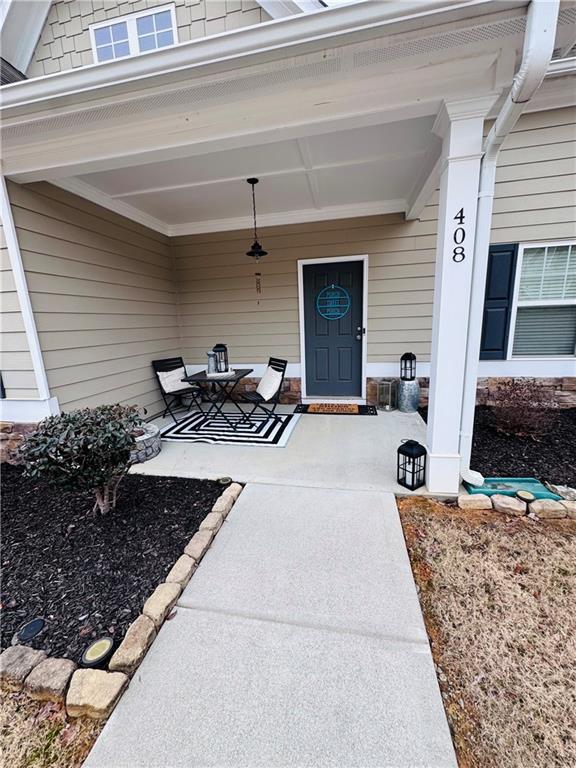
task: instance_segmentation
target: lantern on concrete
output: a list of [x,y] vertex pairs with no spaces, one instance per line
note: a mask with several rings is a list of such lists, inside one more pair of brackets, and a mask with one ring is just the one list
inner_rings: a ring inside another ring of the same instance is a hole
[[397,483],[410,490],[415,490],[424,485],[425,481],[426,459],[426,448],[415,440],[406,440],[401,443],[397,450]]
[[226,373],[229,369],[228,356],[227,345],[219,343],[213,347],[213,351],[216,355],[217,369],[218,373]]
[[379,381],[377,387],[377,409],[383,411],[391,411],[396,410],[397,406],[398,381],[394,379],[384,379]]

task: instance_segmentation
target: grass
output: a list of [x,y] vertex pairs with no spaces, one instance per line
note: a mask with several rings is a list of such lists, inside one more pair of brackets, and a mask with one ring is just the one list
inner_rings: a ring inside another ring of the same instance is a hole
[[444,701],[461,768],[572,768],[576,763],[576,523],[569,521],[538,523],[525,519],[510,520],[493,512],[470,513],[428,499],[402,499],[399,504],[405,535],[425,617]]
[[79,768],[84,760],[103,726],[103,722],[83,718],[67,720],[63,707],[52,703],[30,701],[24,693],[3,693],[0,700],[0,765],[12,768]]

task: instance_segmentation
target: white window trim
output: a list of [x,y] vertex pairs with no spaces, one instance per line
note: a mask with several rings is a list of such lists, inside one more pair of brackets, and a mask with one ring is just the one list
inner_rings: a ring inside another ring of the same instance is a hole
[[[172,31],[175,45],[179,43],[175,4],[162,5],[141,11],[112,18],[89,25],[89,31],[92,50],[95,64],[103,64],[147,54],[153,53],[159,50],[164,50],[173,46],[166,46],[148,51],[140,52],[139,47],[137,29],[137,19],[162,12],[169,11],[171,15]],[[128,55],[112,59],[105,62],[98,61],[97,49],[95,37],[95,31],[102,28],[108,27],[121,22],[127,22],[128,39],[130,52]]]
[[521,357],[512,355],[516,327],[517,306],[576,306],[576,299],[547,299],[519,301],[520,280],[524,253],[525,249],[561,246],[576,246],[576,240],[563,240],[557,241],[524,243],[518,244],[518,248],[514,288],[510,321],[506,360],[561,360],[572,359],[575,355],[553,356],[539,356]]

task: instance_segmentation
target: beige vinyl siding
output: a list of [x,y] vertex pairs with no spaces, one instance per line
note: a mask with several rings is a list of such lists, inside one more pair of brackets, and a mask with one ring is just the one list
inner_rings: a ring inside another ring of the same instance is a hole
[[[430,349],[435,237],[435,222],[405,222],[400,214],[263,229],[259,234],[269,253],[257,267],[245,254],[250,238],[250,232],[229,232],[174,238],[172,244],[179,293],[181,333],[184,356],[189,363],[204,363],[206,351],[218,340],[226,341],[235,362],[262,363],[272,354],[296,362],[300,361],[297,260],[369,254],[368,295],[368,362],[393,362],[409,347],[423,360],[429,359]],[[255,274],[261,272],[262,294],[256,294]]]
[[171,4],[175,5],[178,40],[181,43],[260,23],[270,18],[255,0],[116,0],[55,0],[52,5],[26,75],[31,78],[64,71],[94,63],[89,31],[89,25],[107,20],[115,21],[126,15]]
[[30,399],[38,398],[38,391],[19,301],[4,236],[3,227],[0,222],[0,368],[7,398]]
[[151,359],[179,354],[177,307],[167,238],[76,196],[48,184],[21,185],[9,184],[10,197],[51,394],[57,397],[62,410],[118,402],[146,407],[152,416],[162,408],[157,385],[151,369]]
[[[491,236],[491,243],[510,243],[535,242],[576,238],[576,108],[565,108],[523,115],[504,143],[498,161]],[[436,219],[438,198],[437,193],[422,215],[423,220]]]

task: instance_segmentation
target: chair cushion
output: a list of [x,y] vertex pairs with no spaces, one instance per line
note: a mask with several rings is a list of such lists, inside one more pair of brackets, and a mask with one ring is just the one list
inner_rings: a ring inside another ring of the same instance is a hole
[[277,393],[282,381],[282,374],[271,367],[268,367],[262,377],[256,390],[262,397],[266,401],[270,400]]
[[172,371],[158,372],[158,377],[164,392],[169,393],[190,389],[192,390],[196,388],[193,385],[182,382],[182,378],[186,375],[186,370],[183,366]]

